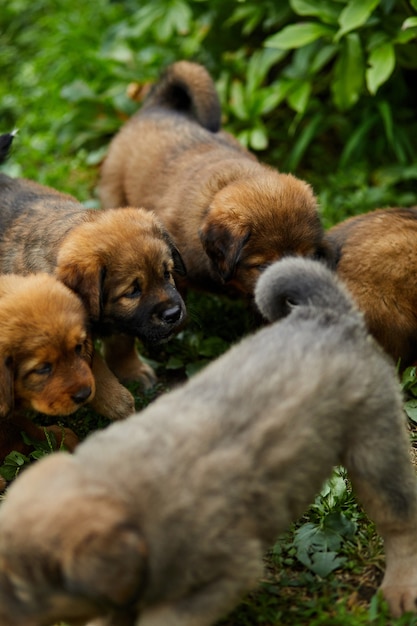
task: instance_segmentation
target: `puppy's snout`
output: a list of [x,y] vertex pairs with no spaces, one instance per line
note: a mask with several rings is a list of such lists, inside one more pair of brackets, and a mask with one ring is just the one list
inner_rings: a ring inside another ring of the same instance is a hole
[[160,318],[164,323],[169,324],[175,324],[181,319],[182,315],[182,307],[178,305],[174,305],[164,310],[160,313]]
[[79,390],[74,394],[71,397],[73,401],[77,404],[81,404],[87,401],[90,396],[91,396],[92,392],[92,388],[89,386],[85,386]]

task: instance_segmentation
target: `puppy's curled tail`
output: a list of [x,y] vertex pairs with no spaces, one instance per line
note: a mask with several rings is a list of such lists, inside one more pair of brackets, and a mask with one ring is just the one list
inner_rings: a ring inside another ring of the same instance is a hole
[[5,161],[9,154],[10,148],[14,138],[18,130],[14,130],[11,132],[0,135],[0,164]]
[[333,272],[321,262],[301,257],[286,257],[270,265],[261,275],[257,283],[255,291],[255,301],[262,315],[271,322],[287,316],[297,307],[306,306],[331,309],[341,314],[356,310],[349,294]]
[[213,80],[205,68],[199,64],[187,61],[179,61],[169,66],[159,80],[153,87],[144,102],[142,110],[154,107],[161,107],[183,113],[211,132],[216,132],[220,129],[221,119],[221,110],[220,103]]

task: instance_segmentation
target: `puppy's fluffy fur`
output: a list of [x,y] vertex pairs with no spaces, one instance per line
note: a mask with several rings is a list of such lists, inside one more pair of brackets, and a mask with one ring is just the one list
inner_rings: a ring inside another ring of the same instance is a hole
[[417,362],[417,291],[415,280],[417,269],[417,207],[380,209],[366,214],[350,218],[329,230],[327,237],[339,259],[337,263],[337,272],[349,289],[359,307],[363,311],[369,330],[396,362],[401,358],[401,369]]
[[[0,459],[4,458],[11,450],[28,451],[30,447],[22,440],[21,431],[37,439],[43,439],[43,431],[24,416],[24,411],[30,409],[48,415],[69,415],[93,397],[95,388],[94,378],[90,367],[93,349],[91,337],[87,329],[87,315],[80,299],[59,281],[46,274],[24,276],[8,275],[0,276]],[[66,444],[72,447],[76,442],[75,435],[67,430]],[[59,427],[51,427],[55,434],[60,435]]]
[[[154,382],[155,377],[152,369],[137,358],[133,338],[128,352],[121,355],[117,340],[110,340],[113,335],[126,334],[152,344],[166,340],[180,328],[185,316],[184,303],[175,286],[173,273],[185,271],[181,258],[166,231],[152,213],[136,208],[114,209],[106,211],[87,210],[72,197],[24,179],[16,179],[0,174],[0,271],[24,274],[35,271],[45,271],[54,275],[81,297],[86,307],[95,337],[110,337],[109,343],[113,350],[107,350],[107,362],[120,380],[138,380],[145,386]],[[126,416],[134,410],[133,396],[119,383],[96,353],[93,365],[97,389],[93,405],[95,409],[112,419]]]
[[203,289],[242,293],[252,295],[255,283],[264,266],[285,255],[327,256],[315,198],[309,185],[291,175],[281,173],[261,163],[229,134],[220,129],[221,110],[214,84],[204,67],[185,60],[171,65],[147,97],[140,112],[132,117],[111,142],[108,154],[102,167],[99,194],[104,208],[129,204],[152,209],[164,223],[182,254],[187,270],[186,284]]
[[[265,270],[255,293],[261,310],[269,319],[285,318],[241,342],[182,387],[158,399],[145,411],[90,437],[70,456],[60,452],[40,462],[16,480],[0,510],[0,625],[48,626],[56,620],[96,619],[93,625],[157,626],[207,626],[229,611],[257,581],[262,571],[262,555],[282,531],[303,513],[336,463],[346,464],[355,488],[385,541],[387,567],[382,588],[394,614],[416,609],[417,585],[417,482],[408,456],[406,431],[400,392],[392,363],[368,335],[363,320],[334,276],[318,262],[288,258]],[[48,481],[48,491],[39,488]]]

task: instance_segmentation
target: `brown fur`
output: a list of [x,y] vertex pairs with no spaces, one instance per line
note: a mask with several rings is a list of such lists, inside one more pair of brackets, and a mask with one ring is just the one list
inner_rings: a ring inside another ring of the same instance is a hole
[[[87,330],[87,316],[81,301],[68,288],[51,276],[43,274],[25,276],[9,275],[0,276],[0,461],[13,449],[26,454],[31,448],[23,441],[21,431],[38,440],[45,438],[44,431],[23,415],[29,409],[48,415],[69,415],[94,396],[95,385],[91,367],[93,347],[91,337]],[[53,426],[47,429],[56,435],[58,445],[64,435],[67,447],[72,449],[78,441],[72,431]]]
[[396,362],[401,358],[401,369],[417,361],[417,289],[415,279],[417,272],[417,207],[413,208],[401,208],[381,209],[349,219],[330,229],[328,233],[328,240],[335,249],[338,256],[337,272],[349,289],[359,307],[363,312],[370,331]]
[[70,455],[58,453],[40,461],[17,478],[0,508],[0,626],[49,626],[61,621],[99,626],[210,626],[229,611],[262,576],[262,555],[280,534],[305,511],[336,464],[345,464],[356,491],[385,541],[386,567],[382,590],[394,615],[416,610],[417,586],[417,482],[408,454],[408,441],[400,391],[393,364],[368,334],[362,318],[333,273],[319,263],[302,259],[284,259],[263,272],[256,290],[257,305],[270,321],[286,317],[241,342],[178,389],[157,399],[144,411],[91,436]]
[[131,118],[113,140],[101,171],[99,193],[103,207],[115,207],[127,204],[139,206],[155,211],[172,236],[183,257],[187,270],[186,284],[200,288],[252,295],[256,280],[264,267],[284,255],[327,256],[315,198],[309,185],[291,175],[281,173],[261,163],[229,134],[220,130],[220,105],[212,79],[202,66],[184,60],[171,65],[146,99],[140,112]]
[[[151,344],[166,340],[178,329],[185,315],[184,303],[175,287],[173,274],[183,270],[181,257],[165,231],[152,213],[136,208],[103,211],[87,210],[72,197],[27,180],[0,175],[0,271],[26,274],[33,271],[46,271],[54,275],[81,297],[87,309],[94,337],[109,338],[122,335],[120,340],[123,345],[123,334],[138,338]],[[92,407],[112,419],[124,417],[134,410],[133,396],[121,385],[96,352],[92,366],[96,377],[96,394]],[[117,360],[109,351],[108,362],[120,380],[137,380],[146,386],[154,382],[155,377],[152,369],[138,359],[132,338],[125,361]]]

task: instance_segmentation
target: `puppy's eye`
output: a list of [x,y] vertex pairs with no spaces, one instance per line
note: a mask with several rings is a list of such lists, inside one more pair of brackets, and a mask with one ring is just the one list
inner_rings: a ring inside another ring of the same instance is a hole
[[42,363],[37,367],[31,370],[30,374],[35,374],[41,376],[45,376],[51,374],[52,370],[52,364],[50,363]]
[[76,345],[74,350],[75,350],[76,355],[80,356],[81,354],[82,356],[84,345],[80,343]]
[[165,269],[164,274],[164,279],[166,280],[170,280],[171,276],[171,272],[169,270]]
[[132,285],[130,289],[123,294],[122,297],[129,298],[138,298],[141,294],[141,290],[138,281],[135,281]]

